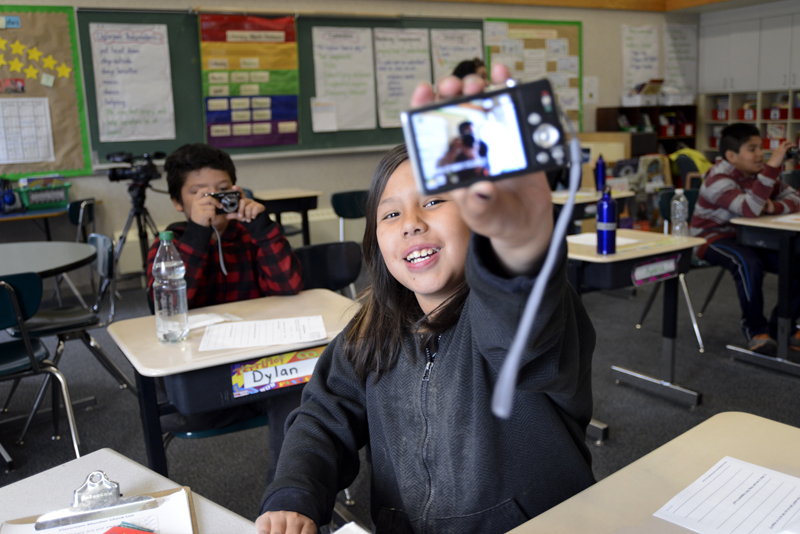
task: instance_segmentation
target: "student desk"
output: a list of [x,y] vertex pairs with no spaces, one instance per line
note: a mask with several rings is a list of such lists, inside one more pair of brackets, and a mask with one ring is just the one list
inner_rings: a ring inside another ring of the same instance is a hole
[[689,534],[689,530],[653,516],[655,512],[725,456],[731,457],[795,476],[800,476],[800,456],[795,445],[800,442],[800,429],[745,413],[728,412],[716,415],[589,488],[511,531],[511,534],[530,534],[537,533],[560,534],[588,533],[597,534],[629,533],[668,534]]
[[[7,520],[33,516],[69,507],[72,503],[73,491],[78,488],[92,471],[99,470],[104,471],[109,479],[119,484],[121,493],[125,496],[140,495],[180,487],[172,481],[163,477],[110,449],[101,449],[15,483],[0,488],[0,501],[3,505],[0,514],[0,523]],[[218,532],[252,534],[255,530],[254,523],[218,505],[204,497],[192,492],[193,505],[199,534],[209,534]]]
[[308,211],[317,208],[318,197],[323,193],[320,191],[314,191],[292,188],[287,189],[278,189],[254,191],[254,199],[258,201],[264,205],[268,214],[275,213],[277,222],[281,224],[280,215],[284,212],[297,212],[301,214],[302,224],[303,245],[310,245],[310,236],[308,215]]
[[792,271],[792,258],[800,258],[800,214],[791,214],[792,221],[786,221],[787,214],[747,218],[742,217],[731,219],[731,223],[737,224],[737,239],[740,244],[779,252],[778,312],[778,330],[777,335],[778,349],[777,358],[773,358],[731,345],[726,346],[730,354],[735,359],[800,376],[800,365],[788,360],[789,352],[788,340],[793,331],[790,308],[790,289],[792,276],[799,276],[797,265]]
[[67,207],[62,208],[56,208],[40,210],[31,210],[24,212],[18,213],[0,214],[0,222],[9,222],[25,220],[32,220],[41,219],[43,220],[46,237],[48,242],[52,240],[49,222],[49,218],[56,217],[67,213]]
[[0,276],[5,276],[27,272],[34,272],[43,278],[54,276],[90,264],[96,257],[96,251],[94,246],[84,243],[52,241],[45,242],[0,243]]
[[[260,320],[319,315],[323,317],[328,339],[308,343],[199,352],[199,348],[204,332],[202,328],[190,331],[186,340],[175,343],[161,343],[156,336],[154,315],[116,322],[108,327],[108,333],[134,367],[137,384],[142,422],[149,467],[158,473],[167,476],[167,467],[159,416],[167,411],[159,407],[156,398],[155,378],[196,372],[210,368],[230,378],[231,364],[326,344],[343,329],[358,309],[358,305],[350,299],[325,289],[312,289],[293,296],[273,296],[194,309],[190,311],[190,315],[202,313],[230,313],[246,320]],[[232,386],[229,380],[225,391],[204,390],[203,394],[206,398],[218,400],[219,409],[261,400],[270,395],[283,393],[287,388],[232,399]],[[192,375],[183,377],[191,381]]]
[[[677,322],[678,275],[690,269],[692,248],[704,243],[705,239],[693,237],[678,238],[657,233],[623,229],[617,229],[617,254],[603,256],[596,252],[596,245],[581,244],[568,241],[568,278],[579,294],[593,290],[605,290],[625,288],[634,285],[656,281],[653,277],[659,273],[672,275],[664,283],[661,369],[660,376],[653,377],[612,365],[612,374],[617,382],[625,383],[665,397],[693,408],[700,403],[700,393],[689,390],[674,384],[675,341]],[[636,240],[633,244],[619,245],[620,238]],[[638,281],[633,280],[637,269],[640,277]],[[585,236],[594,234],[579,234]]]

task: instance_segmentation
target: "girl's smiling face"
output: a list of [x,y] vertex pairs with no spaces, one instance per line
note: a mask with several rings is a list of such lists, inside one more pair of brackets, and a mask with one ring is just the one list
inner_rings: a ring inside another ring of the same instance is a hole
[[449,195],[421,196],[417,189],[409,161],[404,161],[391,175],[380,198],[377,214],[377,239],[381,254],[391,275],[401,284],[415,293],[420,306],[424,313],[429,314],[456,291],[465,278],[465,263],[470,235],[470,230],[461,217],[458,207]]

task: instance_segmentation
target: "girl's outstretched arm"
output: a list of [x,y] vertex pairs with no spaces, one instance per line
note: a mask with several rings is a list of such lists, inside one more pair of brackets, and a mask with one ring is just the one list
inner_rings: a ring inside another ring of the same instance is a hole
[[[510,276],[532,273],[545,256],[553,232],[553,217],[551,193],[544,171],[493,182],[489,181],[477,182],[467,188],[458,189],[448,192],[460,208],[462,217],[471,230],[490,239],[495,253],[500,263]],[[437,93],[429,84],[419,84],[412,99],[412,106],[419,106],[431,103],[435,100],[455,97],[464,94],[476,94],[485,89],[485,81],[476,75],[468,75],[463,81],[451,75],[439,81]],[[495,84],[503,84],[510,77],[508,69],[501,64],[492,67],[492,79]]]

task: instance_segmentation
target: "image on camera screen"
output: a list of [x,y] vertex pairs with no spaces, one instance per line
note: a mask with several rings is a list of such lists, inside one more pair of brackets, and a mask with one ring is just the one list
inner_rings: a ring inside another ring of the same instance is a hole
[[477,98],[473,100],[413,114],[412,118],[420,165],[427,190],[433,191],[446,185],[481,180],[525,169],[528,165],[523,145],[513,99],[507,94],[500,94],[492,97]]

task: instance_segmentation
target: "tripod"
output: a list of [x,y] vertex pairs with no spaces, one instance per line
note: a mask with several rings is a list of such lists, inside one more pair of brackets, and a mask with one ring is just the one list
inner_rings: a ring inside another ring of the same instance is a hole
[[147,228],[153,233],[154,237],[158,235],[158,229],[147,209],[145,206],[145,198],[146,190],[149,186],[149,180],[142,181],[134,180],[128,187],[128,192],[131,197],[132,206],[122,232],[118,246],[114,258],[115,267],[118,266],[119,260],[129,231],[134,218],[136,221],[138,232],[142,267],[141,271],[126,274],[118,277],[118,280],[125,280],[134,278],[145,275],[147,271],[147,258],[149,245],[147,233]]

